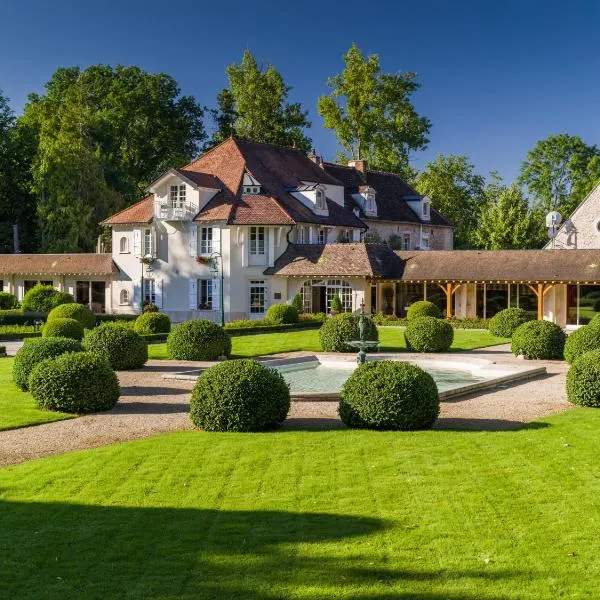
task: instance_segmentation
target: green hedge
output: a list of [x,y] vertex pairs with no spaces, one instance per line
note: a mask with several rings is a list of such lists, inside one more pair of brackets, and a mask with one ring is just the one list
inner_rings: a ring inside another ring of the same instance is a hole
[[[349,341],[359,340],[359,328],[358,330],[359,317],[350,313],[344,313],[327,319],[319,331],[320,342],[323,350],[327,352],[356,352],[356,349],[346,343]],[[367,340],[378,341],[379,335],[376,326],[369,317],[365,317],[367,324]]]
[[276,325],[297,323],[299,319],[299,313],[295,307],[287,304],[273,304],[267,309],[266,318],[267,323],[275,324]]
[[440,405],[437,387],[431,375],[418,367],[404,362],[394,361],[373,361],[360,366],[354,371],[344,385],[340,393],[339,416],[348,427],[388,430],[413,430],[430,428],[439,415]]
[[[488,329],[489,319],[475,318],[466,318],[464,319],[452,318],[450,319],[443,319],[447,322],[455,329]],[[385,315],[381,312],[373,315],[373,320],[377,326],[391,326],[406,327],[408,324],[408,319],[405,317],[399,317],[391,315]]]
[[7,310],[16,309],[19,305],[17,297],[13,294],[6,292],[0,291],[0,310]]
[[407,316],[408,322],[418,318],[427,316],[428,317],[441,318],[442,314],[439,308],[434,304],[428,301],[422,300],[424,301],[418,301],[410,305],[407,312]]
[[84,328],[78,320],[70,318],[56,318],[47,321],[42,330],[42,337],[63,337],[78,340],[82,340],[84,335]]
[[73,296],[65,292],[60,292],[50,285],[42,285],[38,284],[28,291],[25,295],[22,301],[21,305],[23,312],[41,312],[48,313],[54,308],[62,304],[70,303],[74,302]]
[[34,312],[23,312],[19,309],[16,310],[12,310],[0,311],[0,325],[29,325],[33,326],[36,321],[46,322],[46,313]]
[[2,357],[6,356],[6,346],[0,345],[0,357]]
[[567,362],[571,363],[577,358],[583,354],[592,350],[596,350],[600,349],[600,327],[586,325],[574,331],[568,335],[564,347],[564,357]]
[[120,326],[114,323],[105,323],[89,332],[84,341],[84,349],[106,359],[114,370],[127,370],[141,368],[148,359],[148,344],[144,339],[132,330]]
[[138,317],[135,322],[134,331],[140,335],[167,334],[171,331],[171,322],[169,318],[166,314],[158,312],[146,312]]
[[198,361],[203,360],[214,360],[222,356],[229,357],[231,350],[231,340],[222,327],[210,321],[200,319],[187,321],[174,328],[170,333],[167,340],[167,352],[171,359]]
[[83,349],[80,342],[72,339],[53,337],[44,338],[29,340],[17,351],[13,364],[12,376],[15,383],[19,388],[25,391],[29,386],[29,379],[31,372],[35,366],[44,360],[56,357],[68,352],[81,352]]
[[533,318],[530,313],[520,308],[508,308],[499,312],[490,319],[488,324],[489,330],[492,334],[498,337],[510,338],[518,327],[524,323],[533,320]]
[[113,407],[119,399],[120,391],[117,377],[106,360],[89,352],[66,353],[56,358],[44,360],[33,369],[30,378],[30,390],[39,407],[45,409],[77,414],[107,410]]
[[289,388],[282,375],[275,369],[263,366],[256,360],[245,359],[228,361],[214,366],[201,373],[193,390],[190,402],[190,418],[197,427],[209,431],[249,432],[268,429],[284,421],[290,408],[290,397]]
[[92,329],[96,324],[96,317],[89,307],[79,303],[69,303],[57,306],[48,313],[47,319],[48,321],[59,318],[66,318],[78,320],[84,329]]
[[451,347],[454,336],[454,331],[452,327],[448,322],[434,317],[424,316],[410,321],[408,326],[405,331],[405,337],[407,348],[412,351],[421,352],[442,352],[446,351]]
[[136,321],[139,315],[133,314],[109,314],[104,313],[100,314],[95,314],[96,322],[100,324],[108,322],[131,321]]
[[568,400],[572,403],[584,406],[595,407],[600,407],[600,350],[593,350],[575,358],[567,374],[566,387]]
[[528,359],[562,359],[566,336],[559,326],[551,322],[543,320],[533,320],[520,325],[513,334],[511,347],[512,353],[516,356],[522,355]]

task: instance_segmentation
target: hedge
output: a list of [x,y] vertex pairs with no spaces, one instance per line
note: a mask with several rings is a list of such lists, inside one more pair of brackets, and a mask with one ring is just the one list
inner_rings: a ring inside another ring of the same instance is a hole
[[280,372],[275,369],[263,366],[257,360],[244,359],[225,362],[214,366],[201,373],[193,390],[190,402],[190,418],[197,427],[209,431],[250,432],[268,429],[284,421],[290,408],[290,397],[289,388]]
[[595,407],[600,407],[600,350],[593,350],[577,357],[573,362],[567,374],[566,387],[568,400],[572,403],[584,406]]
[[34,367],[42,361],[51,358],[55,358],[67,352],[81,352],[83,349],[80,342],[72,339],[53,337],[28,340],[17,352],[14,359],[12,375],[15,383],[19,388],[25,391],[29,386],[29,377]]
[[490,332],[494,335],[498,337],[510,338],[518,327],[524,323],[533,320],[532,314],[520,308],[507,308],[499,312],[490,319],[488,326]]
[[297,323],[299,319],[298,311],[294,306],[286,304],[273,304],[267,309],[266,318],[267,323],[276,324],[288,324]]
[[114,370],[127,370],[141,368],[148,359],[148,343],[132,330],[120,326],[114,323],[105,323],[89,332],[84,341],[84,349],[106,359]]
[[596,326],[591,326],[587,325],[579,328],[567,336],[564,347],[564,358],[567,362],[572,363],[577,358],[583,354],[592,350],[600,350],[600,329]]
[[440,409],[440,403],[437,387],[431,375],[420,368],[405,362],[393,361],[375,361],[358,366],[342,387],[338,411],[341,419],[347,426],[355,428],[367,428],[385,430],[413,430],[430,428],[438,417]]
[[513,334],[511,347],[512,353],[516,356],[522,355],[528,359],[562,359],[566,336],[559,326],[549,321],[541,320],[533,320],[520,325]]
[[33,369],[30,378],[30,391],[40,408],[71,413],[84,413],[108,410],[113,407],[119,399],[120,391],[118,380],[113,370],[105,359],[90,352],[66,353],[56,358],[44,360]]
[[408,350],[419,352],[441,352],[446,351],[451,347],[454,336],[454,331],[451,325],[446,321],[430,316],[423,316],[410,321],[405,331],[405,339]]
[[6,292],[0,291],[0,310],[7,310],[16,309],[19,303],[17,297],[13,294]]
[[[354,352],[357,350],[345,342],[359,339],[359,317],[350,313],[344,313],[327,319],[319,331],[320,342],[323,351],[330,352]],[[368,317],[364,317],[367,322],[367,340],[378,341],[379,335],[376,327],[372,320]]]
[[0,357],[4,357],[7,356],[6,350],[6,346],[0,345]]
[[82,340],[84,335],[84,328],[78,320],[70,318],[56,318],[47,321],[42,330],[42,337],[63,337],[78,340]]
[[134,326],[134,331],[140,335],[165,334],[169,333],[171,329],[171,322],[169,318],[166,314],[158,312],[145,312],[136,319]]
[[29,325],[33,326],[36,321],[46,322],[46,313],[34,312],[23,312],[19,309],[17,310],[12,310],[0,311],[0,325]]
[[229,357],[231,350],[231,339],[220,325],[207,320],[198,319],[184,322],[173,329],[167,339],[167,351],[170,359],[187,360],[214,360],[222,356]]
[[428,317],[441,318],[442,316],[440,309],[434,304],[424,300],[415,302],[408,307],[407,316],[408,321],[414,320],[414,319],[426,316]]
[[73,296],[65,292],[60,292],[50,285],[42,285],[38,284],[28,291],[23,298],[21,305],[23,311],[27,312],[31,311],[48,313],[54,308],[62,304],[70,303],[74,302]]
[[69,303],[60,305],[50,311],[47,317],[48,321],[59,318],[68,318],[78,320],[84,329],[92,329],[96,323],[96,317],[89,307],[79,303]]

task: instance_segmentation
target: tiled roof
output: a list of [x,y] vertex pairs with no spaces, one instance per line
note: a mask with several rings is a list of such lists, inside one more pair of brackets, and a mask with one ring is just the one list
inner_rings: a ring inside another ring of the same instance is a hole
[[101,275],[107,276],[119,271],[109,254],[89,254],[0,254],[0,274],[41,275]]
[[151,195],[138,202],[111,216],[100,224],[107,225],[126,224],[147,223],[151,223],[154,215],[154,203],[153,196]]
[[176,169],[174,170],[191,181],[196,185],[200,187],[215,189],[220,189],[222,186],[221,182],[214,175],[183,169]]

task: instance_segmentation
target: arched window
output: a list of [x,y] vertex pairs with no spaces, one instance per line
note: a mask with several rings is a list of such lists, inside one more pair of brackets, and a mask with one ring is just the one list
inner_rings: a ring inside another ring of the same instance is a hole
[[119,244],[120,253],[128,253],[129,251],[129,247],[128,238],[124,236],[120,238],[120,246]]
[[129,295],[128,290],[124,289],[123,288],[120,292],[120,304],[124,305],[129,303]]

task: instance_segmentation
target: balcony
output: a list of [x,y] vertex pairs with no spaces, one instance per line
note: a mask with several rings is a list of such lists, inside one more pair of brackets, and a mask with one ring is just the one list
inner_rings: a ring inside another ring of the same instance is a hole
[[165,204],[160,204],[157,208],[157,217],[166,221],[191,221],[194,217],[197,211],[195,209],[191,204],[186,203],[182,205],[172,206]]

